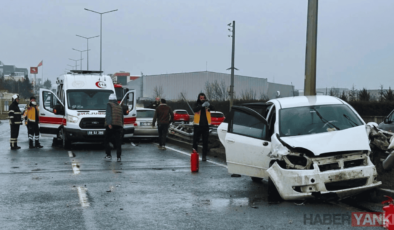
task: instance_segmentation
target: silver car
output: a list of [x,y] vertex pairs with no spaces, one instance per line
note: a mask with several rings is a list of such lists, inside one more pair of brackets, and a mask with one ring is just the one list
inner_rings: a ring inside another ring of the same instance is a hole
[[156,138],[159,136],[158,133],[157,126],[156,126],[152,128],[152,123],[155,111],[154,109],[144,108],[137,108],[137,116],[135,124],[135,128],[133,137],[140,138]]

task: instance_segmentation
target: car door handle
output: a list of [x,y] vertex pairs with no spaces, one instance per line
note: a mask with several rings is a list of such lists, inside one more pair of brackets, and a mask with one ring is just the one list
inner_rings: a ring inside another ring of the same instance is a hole
[[269,143],[267,142],[263,142],[263,146],[268,146]]
[[227,132],[227,130],[221,130],[221,132]]
[[231,143],[235,143],[235,141],[233,140],[227,140],[227,142]]
[[42,113],[40,115],[44,116],[46,115]]

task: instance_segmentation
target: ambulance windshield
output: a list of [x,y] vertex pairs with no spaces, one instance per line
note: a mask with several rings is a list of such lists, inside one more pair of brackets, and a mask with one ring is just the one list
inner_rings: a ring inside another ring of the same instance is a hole
[[67,93],[67,100],[68,108],[74,110],[106,110],[109,95],[114,92],[111,90],[68,90]]

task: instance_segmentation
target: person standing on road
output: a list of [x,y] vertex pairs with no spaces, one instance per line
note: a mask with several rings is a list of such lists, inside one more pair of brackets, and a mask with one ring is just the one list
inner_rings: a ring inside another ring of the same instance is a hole
[[10,144],[11,150],[16,150],[22,148],[17,145],[17,141],[19,134],[20,125],[22,125],[22,121],[21,117],[22,115],[19,106],[18,107],[19,101],[19,96],[20,95],[16,94],[12,96],[12,103],[9,107],[9,113],[10,133]]
[[202,136],[203,143],[202,156],[202,161],[206,161],[206,158],[208,150],[209,127],[210,124],[211,126],[211,116],[210,111],[214,109],[212,105],[208,102],[204,93],[200,93],[196,102],[193,109],[194,113],[194,126],[193,145],[193,149],[197,151],[198,149],[198,143],[200,139],[201,134]]
[[156,97],[155,101],[147,108],[157,109],[157,108],[160,104],[160,97]]
[[122,137],[124,121],[123,111],[121,106],[117,104],[117,99],[115,94],[111,94],[109,97],[106,110],[105,125],[106,126],[105,137],[106,154],[105,159],[110,160],[112,159],[111,150],[109,143],[113,139],[117,150],[117,161],[121,163],[121,153]]
[[161,99],[160,104],[156,109],[152,123],[152,128],[154,128],[157,119],[159,138],[159,143],[158,148],[164,150],[167,148],[165,146],[166,142],[166,137],[168,132],[169,124],[173,122],[174,116],[172,109],[166,104],[166,100],[165,99]]
[[35,147],[38,148],[43,148],[39,142],[39,108],[37,108],[36,98],[33,96],[31,97],[30,98],[30,102],[27,108],[24,113],[25,118],[27,127],[28,128],[29,146],[30,149],[34,148],[33,143],[33,139],[35,139]]

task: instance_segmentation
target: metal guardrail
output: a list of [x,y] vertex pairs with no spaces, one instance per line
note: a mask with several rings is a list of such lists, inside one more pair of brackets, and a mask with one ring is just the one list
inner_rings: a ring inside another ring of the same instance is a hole
[[[168,133],[170,137],[172,136],[180,138],[184,140],[191,142],[193,141],[194,131],[194,125],[192,124],[171,124],[169,128]],[[217,127],[213,126],[211,126],[209,131],[210,135],[210,137],[216,137],[217,139]]]

